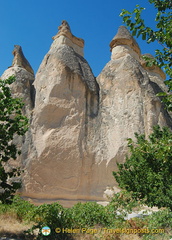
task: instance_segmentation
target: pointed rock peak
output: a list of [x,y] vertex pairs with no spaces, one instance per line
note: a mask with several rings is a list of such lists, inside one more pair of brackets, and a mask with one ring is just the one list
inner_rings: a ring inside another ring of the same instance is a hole
[[155,57],[152,55],[148,53],[141,55],[141,59],[140,62],[142,66],[145,70],[150,71],[156,73],[164,80],[166,79],[166,75],[161,68],[156,65],[152,63],[153,64],[148,64],[148,61],[155,60]]
[[30,64],[26,58],[25,57],[22,50],[21,46],[17,45],[14,45],[14,49],[12,53],[14,56],[13,62],[12,63],[12,67],[16,67],[15,66],[23,68],[29,72],[34,75],[34,72]]
[[69,25],[67,21],[65,20],[63,20],[62,23],[58,28],[59,32],[70,32],[71,34],[71,30]]
[[119,45],[127,45],[131,47],[134,51],[140,55],[140,49],[136,41],[125,26],[120,26],[117,33],[113,39],[112,40],[110,44],[111,52],[113,48]]
[[[74,44],[79,47],[82,48],[84,47],[84,40],[80,38],[75,37],[72,33],[69,25],[67,21],[65,20],[63,20],[61,25],[58,28],[59,31],[58,32],[53,38],[52,36],[53,40],[56,40],[58,37],[59,43],[68,45],[72,47],[73,47],[72,44]],[[64,37],[61,37],[62,36]]]

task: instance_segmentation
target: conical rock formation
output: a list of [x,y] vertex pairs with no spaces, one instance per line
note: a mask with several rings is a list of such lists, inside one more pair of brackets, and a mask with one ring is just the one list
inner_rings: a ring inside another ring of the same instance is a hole
[[[119,158],[118,155],[122,153],[122,149],[125,149],[127,138],[134,138],[134,132],[145,134],[147,137],[151,132],[153,126],[158,124],[161,126],[171,126],[172,122],[170,116],[164,109],[158,97],[156,97],[156,93],[165,90],[160,88],[158,80],[165,87],[161,75],[157,73],[152,75],[140,64],[141,59],[137,44],[125,27],[120,27],[117,34],[110,45],[112,48],[112,53],[111,60],[105,67],[97,79],[100,89],[100,114],[101,122],[105,125],[101,127],[102,135],[107,137],[102,138],[102,150],[104,147],[105,154],[104,156],[107,162],[112,161],[114,156],[118,162]],[[116,43],[114,46],[114,40],[115,39]],[[125,33],[122,38],[123,31]],[[124,159],[123,155],[122,159]]]
[[[30,125],[31,123],[31,119],[32,111],[34,107],[34,102],[35,90],[32,84],[33,84],[35,78],[33,73],[33,69],[31,72],[31,66],[25,57],[19,45],[15,45],[14,52],[13,50],[14,57],[13,61],[13,65],[6,70],[1,77],[2,80],[9,78],[11,76],[15,76],[15,82],[10,85],[11,91],[14,97],[19,98],[20,98],[23,103],[25,104],[22,110],[23,114],[24,115],[28,118]],[[15,136],[14,141],[14,142],[21,150],[21,154],[17,160],[19,161],[14,161],[9,164],[14,164],[15,166],[19,166],[19,164],[22,169],[26,166],[25,165],[27,158],[30,153],[30,149],[32,145],[32,139],[31,130],[29,129],[24,136]],[[18,51],[16,49],[20,49],[20,56],[16,53],[14,54],[15,51]]]
[[[86,199],[90,200],[95,199],[91,193],[91,166],[94,164],[92,152],[87,152],[87,136],[89,121],[94,120],[98,113],[98,106],[99,92],[98,85],[86,60],[79,54],[77,42],[72,45],[65,33],[61,32],[54,40],[49,52],[46,55],[37,73],[34,84],[36,91],[35,106],[33,114],[33,139],[35,156],[29,159],[27,163],[28,167],[24,178],[25,196],[40,199],[64,199],[68,200]],[[69,36],[75,39],[71,32]],[[63,42],[60,40],[63,36]]]
[[25,167],[22,192],[23,196],[32,199],[35,203],[52,202],[58,200],[66,206],[70,206],[79,201],[87,201],[91,200],[100,201],[105,201],[104,192],[107,193],[109,187],[113,187],[117,192],[117,186],[111,172],[116,169],[116,161],[120,162],[124,162],[127,151],[127,138],[134,138],[134,132],[142,133],[147,136],[151,133],[153,125],[167,126],[172,127],[172,121],[170,116],[164,108],[156,94],[161,91],[167,91],[163,82],[164,76],[161,70],[156,67],[148,68],[141,57],[140,48],[129,32],[124,26],[120,27],[117,34],[110,44],[112,54],[110,59],[96,80],[83,54],[84,41],[74,36],[67,22],[63,21],[56,36],[53,37],[53,42],[49,51],[45,56],[36,75],[34,85],[36,92],[33,111],[28,110],[32,113],[31,122],[31,126],[29,132],[30,139],[23,163]]

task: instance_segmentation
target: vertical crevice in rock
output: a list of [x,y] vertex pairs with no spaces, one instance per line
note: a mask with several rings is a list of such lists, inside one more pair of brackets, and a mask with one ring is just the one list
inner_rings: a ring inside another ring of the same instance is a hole
[[34,79],[33,81],[30,81],[30,95],[32,106],[33,109],[35,106],[35,100],[36,94],[36,90],[33,84],[34,83]]
[[50,53],[49,55],[48,53],[45,61],[45,64],[46,66],[50,57]]
[[92,92],[90,92],[87,88],[86,90],[86,94],[85,92],[86,100],[86,112],[87,116],[93,119],[94,118],[98,116],[99,110],[99,92],[96,93],[96,94]]
[[89,103],[89,92],[87,88],[85,90],[85,124],[84,122],[85,126],[85,137],[87,140],[88,132],[88,125],[90,112]]

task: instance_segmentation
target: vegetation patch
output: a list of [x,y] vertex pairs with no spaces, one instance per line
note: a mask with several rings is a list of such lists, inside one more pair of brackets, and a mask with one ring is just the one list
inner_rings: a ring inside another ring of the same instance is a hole
[[[151,214],[151,215],[140,218],[133,218],[128,220],[124,220],[124,216],[131,212],[132,205],[137,210],[142,206],[134,201],[128,193],[122,192],[120,196],[118,194],[114,196],[109,205],[105,207],[100,205],[95,202],[79,203],[70,208],[65,208],[58,203],[48,204],[44,204],[39,206],[35,206],[27,201],[23,200],[18,196],[14,197],[12,204],[0,204],[0,236],[11,236],[16,238],[42,240],[47,239],[55,240],[74,239],[78,240],[81,239],[86,240],[102,239],[109,240],[114,239],[121,240],[156,239],[169,239],[172,234],[172,214],[171,210],[167,208]],[[51,230],[50,234],[45,236],[43,231],[46,226]]]

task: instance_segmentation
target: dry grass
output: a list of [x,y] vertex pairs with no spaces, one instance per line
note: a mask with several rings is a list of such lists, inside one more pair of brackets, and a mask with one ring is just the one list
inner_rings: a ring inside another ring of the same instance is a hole
[[5,236],[12,237],[16,237],[16,238],[24,235],[24,231],[28,230],[32,225],[32,224],[27,225],[22,222],[18,220],[16,214],[9,213],[5,213],[0,215],[0,237]]
[[[11,212],[9,213],[5,213],[0,215],[0,238],[3,237],[11,237],[17,240],[17,239],[28,240],[34,240],[34,237],[30,236],[30,237],[25,234],[24,232],[33,226],[33,223],[27,224],[27,225],[19,220],[17,218],[16,214]],[[98,240],[96,239],[105,240],[140,240],[143,238],[135,234],[118,234],[112,233],[114,234],[109,233],[105,233],[101,231],[94,235],[92,234],[75,234],[69,239],[78,240]],[[162,236],[157,236],[156,240],[162,240],[162,238]],[[163,239],[167,239],[165,238],[163,238]]]
[[[8,237],[12,237],[16,239],[29,239],[25,236],[24,231],[25,231],[32,227],[32,224],[27,225],[22,222],[18,220],[16,214],[9,213],[5,213],[5,214],[0,215],[0,237],[4,237],[4,236]],[[102,233],[98,233],[94,235],[90,234],[81,234],[75,235],[74,233],[73,238],[75,240],[95,240],[99,239],[108,240],[140,240],[142,239],[135,234],[122,235],[116,234],[110,234],[106,233],[100,234]]]
[[138,235],[134,234],[129,234],[131,235],[125,235],[121,236],[121,240],[140,240],[141,239]]
[[[16,214],[9,213],[5,213],[5,214],[0,215],[0,237],[4,237],[4,236],[8,237],[12,237],[16,239],[29,239],[25,236],[24,231],[25,231],[32,227],[32,224],[27,225],[22,222],[18,220]],[[75,240],[95,240],[99,239],[108,240],[142,240],[138,236],[134,234],[124,235],[113,234],[103,233],[104,234],[99,233],[94,235],[90,234],[81,234],[75,235],[74,233],[73,238]]]
[[125,235],[111,234],[102,234],[104,235],[100,234],[101,235],[96,234],[96,235],[85,234],[81,235],[81,234],[79,235],[75,237],[74,236],[74,240],[98,240],[96,239],[105,240],[141,240],[141,239],[138,235],[134,234]]

